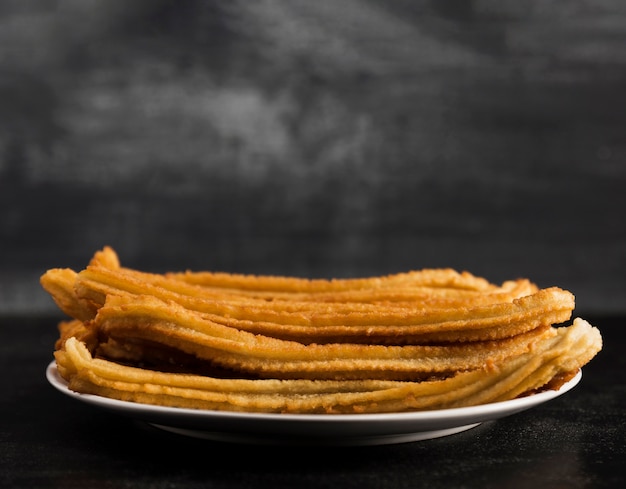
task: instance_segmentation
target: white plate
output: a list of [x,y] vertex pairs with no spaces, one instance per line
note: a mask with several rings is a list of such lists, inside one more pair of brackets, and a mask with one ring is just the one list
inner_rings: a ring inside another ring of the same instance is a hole
[[123,415],[144,421],[158,428],[183,435],[220,441],[267,444],[314,445],[378,445],[411,442],[441,437],[465,431],[487,421],[491,421],[523,411],[562,395],[577,385],[582,377],[582,371],[556,391],[549,391],[513,400],[470,407],[418,412],[382,414],[327,415],[244,413],[164,407],[116,400],[95,395],[77,393],[69,389],[67,383],[59,374],[54,361],[47,366],[46,375],[49,382],[61,392],[80,401]]

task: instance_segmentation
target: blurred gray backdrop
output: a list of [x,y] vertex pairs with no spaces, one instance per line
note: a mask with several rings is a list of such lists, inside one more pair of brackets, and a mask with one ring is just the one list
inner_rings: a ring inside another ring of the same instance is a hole
[[160,272],[185,268],[322,277],[371,276],[427,267],[453,267],[500,281],[525,275],[543,286],[558,285],[575,292],[581,313],[613,314],[626,312],[626,196],[626,2],[619,0],[420,0],[212,1],[188,0],[3,0],[0,4],[0,313],[48,314],[57,310],[38,284],[39,275],[51,267],[82,268],[95,250],[111,244],[127,266]]

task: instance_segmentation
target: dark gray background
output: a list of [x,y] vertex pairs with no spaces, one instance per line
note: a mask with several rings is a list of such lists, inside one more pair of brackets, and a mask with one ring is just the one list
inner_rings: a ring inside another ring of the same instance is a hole
[[324,277],[366,276],[430,267],[463,268],[496,282],[525,275],[543,286],[559,285],[575,292],[580,313],[609,314],[626,312],[626,197],[626,2],[619,0],[549,2],[545,0],[419,1],[348,0],[252,2],[240,1],[4,0],[0,5],[0,313],[47,313],[56,309],[37,281],[47,267],[83,267],[96,249],[112,244],[126,265],[156,271],[187,268]]

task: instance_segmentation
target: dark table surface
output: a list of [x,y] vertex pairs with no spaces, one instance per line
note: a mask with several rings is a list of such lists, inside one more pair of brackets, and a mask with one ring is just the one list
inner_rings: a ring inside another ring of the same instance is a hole
[[622,331],[626,318],[586,318],[601,329],[605,343],[604,349],[585,369],[581,383],[565,395],[533,409],[451,436],[425,441],[392,445],[361,447],[291,447],[230,444],[184,437],[158,430],[135,420],[81,403],[56,391],[45,379],[45,367],[51,361],[57,318],[0,317],[0,377],[3,395],[0,404],[0,487],[125,488],[257,487],[292,488],[307,486],[325,487],[394,488],[412,487],[443,488],[626,488],[626,335]]

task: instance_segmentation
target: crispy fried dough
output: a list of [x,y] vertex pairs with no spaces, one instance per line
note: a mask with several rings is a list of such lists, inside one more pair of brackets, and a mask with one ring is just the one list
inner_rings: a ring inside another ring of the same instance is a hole
[[331,303],[270,301],[230,296],[211,297],[197,287],[170,281],[160,276],[125,270],[113,270],[103,267],[91,266],[77,274],[74,286],[78,299],[95,313],[109,295],[149,295],[176,302],[190,309],[209,314],[213,321],[252,332],[296,341],[311,342],[371,342],[392,343],[399,341],[406,343],[491,340],[522,333],[540,326],[569,320],[574,306],[574,296],[570,293],[556,287],[533,292],[535,287],[528,281],[506,282],[503,288],[476,298],[465,298],[447,301],[380,304],[354,303]]
[[[489,340],[519,334],[539,326],[568,320],[573,306],[573,296],[568,292],[555,288],[539,291],[529,296],[522,295],[532,290],[526,282],[507,283],[508,291],[485,295],[478,299],[467,299],[426,304],[418,302],[412,305],[334,304],[307,302],[305,308],[276,307],[276,301],[271,302],[227,297],[218,300],[196,295],[183,287],[175,291],[150,282],[142,282],[133,274],[127,274],[104,268],[89,267],[79,273],[58,269],[49,270],[42,278],[42,285],[55,299],[63,311],[74,317],[82,319],[93,317],[108,295],[149,294],[162,299],[174,301],[190,309],[210,314],[213,321],[257,333],[296,341],[313,342],[370,342],[393,343],[399,340],[404,343]],[[467,318],[475,318],[471,324],[467,322]]]
[[503,340],[441,346],[398,346],[343,344],[303,344],[255,334],[213,322],[202,315],[174,303],[162,301],[150,296],[131,297],[111,296],[100,310],[92,324],[101,340],[112,338],[121,343],[143,341],[168,346],[220,366],[250,375],[255,374],[262,377],[285,378],[349,379],[358,378],[385,379],[417,379],[435,375],[444,376],[459,371],[479,368],[486,364],[500,362],[511,356],[520,354],[528,350],[536,340],[552,333],[549,328],[536,328],[525,334]]
[[66,340],[73,337],[84,343],[88,347],[90,351],[94,351],[99,343],[94,329],[87,327],[85,323],[79,320],[74,319],[67,321],[61,321],[58,325],[59,337],[55,343],[55,349],[62,349]]
[[427,269],[392,275],[359,279],[307,279],[291,277],[243,275],[207,272],[196,272],[153,274],[122,267],[116,254],[109,246],[95,253],[82,277],[100,284],[104,289],[90,298],[96,305],[104,303],[101,295],[112,288],[137,293],[146,293],[140,289],[148,285],[168,291],[200,298],[217,300],[225,298],[242,302],[248,299],[259,299],[254,304],[263,305],[270,301],[278,303],[268,305],[272,308],[280,307],[292,311],[314,307],[305,302],[335,302],[348,303],[343,306],[330,306],[332,311],[337,307],[357,308],[359,303],[409,303],[413,306],[423,301],[430,303],[468,300],[473,301],[500,302],[538,291],[537,286],[524,279],[506,282],[500,286],[490,283],[485,279],[466,272],[459,273],[451,269]]
[[56,353],[60,373],[74,390],[130,401],[178,407],[255,412],[306,413],[337,413],[397,412],[467,406],[513,398],[540,388],[561,374],[575,372],[591,359],[601,347],[600,333],[583,320],[576,319],[570,327],[557,329],[555,334],[538,342],[532,350],[500,365],[458,374],[448,379],[422,382],[398,382],[367,380],[355,381],[217,379],[203,376],[154,372],[93,358],[83,344],[71,337],[66,343],[65,350]]
[[[61,309],[69,315],[85,320],[93,317],[108,295],[149,294],[163,299],[176,301],[190,308],[212,313],[233,316],[228,308],[235,307],[244,312],[243,305],[252,313],[260,314],[264,311],[292,313],[306,312],[318,315],[325,314],[348,313],[379,314],[385,310],[401,311],[466,307],[507,302],[538,291],[537,287],[525,279],[506,282],[489,292],[481,293],[446,289],[445,293],[432,288],[386,289],[374,297],[371,291],[359,290],[303,297],[295,294],[287,294],[288,298],[268,300],[238,295],[232,292],[217,292],[169,279],[157,274],[148,274],[127,269],[111,268],[95,264],[78,273],[68,269],[50,269],[42,277],[41,284],[53,297]],[[358,295],[357,300],[353,300],[353,295]]]
[[[492,340],[520,334],[538,327],[568,320],[574,307],[574,298],[571,293],[557,288],[544,289],[530,295],[511,300],[511,295],[503,302],[480,304],[470,302],[426,307],[419,304],[409,307],[389,307],[359,304],[356,308],[333,309],[327,304],[308,303],[309,309],[294,311],[272,308],[273,303],[231,299],[212,300],[175,292],[152,284],[121,283],[124,278],[105,270],[98,271],[97,280],[92,278],[95,271],[90,268],[79,273],[76,284],[77,296],[97,305],[109,295],[145,294],[178,303],[189,309],[203,313],[212,321],[258,334],[307,343],[318,342],[342,342],[400,344]],[[105,285],[105,276],[116,283],[117,287]]]
[[60,373],[73,390],[127,400],[172,406],[264,412],[332,413],[388,412],[464,406],[508,399],[559,386],[593,358],[602,347],[600,332],[579,318],[571,326],[553,327],[570,319],[575,305],[573,293],[556,287],[541,289],[527,279],[509,280],[497,286],[480,277],[447,269],[434,269],[360,279],[326,280],[200,272],[154,274],[122,267],[116,253],[108,247],[95,253],[85,270],[50,269],[40,278],[43,287],[73,320],[60,323],[55,355]]
[[[485,291],[419,286],[370,290],[352,290],[311,294],[269,292],[261,297],[254,297],[236,292],[229,289],[225,290],[200,286],[169,278],[169,275],[152,274],[124,268],[114,269],[97,265],[90,265],[77,276],[76,285],[81,291],[81,297],[92,302],[96,307],[102,304],[104,296],[111,293],[129,292],[138,294],[149,293],[173,300],[178,296],[215,301],[224,301],[236,304],[289,312],[313,310],[325,310],[329,312],[376,311],[383,307],[417,307],[424,306],[439,307],[503,302],[536,292],[538,288],[526,279],[505,282],[500,286],[494,286]],[[445,275],[447,271],[440,271]]]
[[70,317],[84,321],[93,318],[94,314],[94,309],[87,304],[84,300],[79,299],[76,293],[75,285],[78,274],[74,271],[70,269],[53,268],[47,271],[41,276],[40,281],[41,285],[50,295],[61,310]]
[[279,276],[262,276],[206,272],[166,273],[166,278],[202,287],[206,291],[217,293],[229,292],[235,295],[266,299],[277,299],[307,301],[311,300],[320,302],[325,301],[334,302],[338,301],[369,302],[376,300],[397,300],[395,294],[404,290],[407,294],[424,292],[437,296],[476,295],[496,290],[497,286],[480,277],[476,277],[468,272],[460,272],[450,269],[425,269],[392,275],[355,279],[308,279]]

